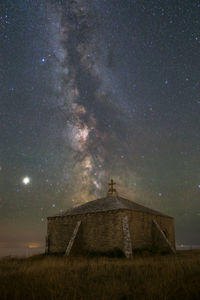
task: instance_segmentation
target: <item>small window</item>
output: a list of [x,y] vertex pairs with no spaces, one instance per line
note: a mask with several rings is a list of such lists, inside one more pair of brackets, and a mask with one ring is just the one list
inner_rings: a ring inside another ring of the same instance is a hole
[[168,238],[168,234],[166,230],[163,230],[163,232],[166,238]]

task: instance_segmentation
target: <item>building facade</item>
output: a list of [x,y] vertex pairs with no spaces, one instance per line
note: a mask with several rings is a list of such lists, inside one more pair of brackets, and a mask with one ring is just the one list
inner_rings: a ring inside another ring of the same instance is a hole
[[88,202],[80,206],[71,209],[60,215],[48,217],[48,223],[46,243],[46,252],[50,254],[53,253],[74,254],[83,255],[89,253],[98,253],[115,252],[120,251],[124,253],[126,257],[131,257],[135,250],[146,250],[164,252],[175,252],[175,245],[174,222],[173,218],[124,198],[120,197],[115,190],[108,192],[107,197]]

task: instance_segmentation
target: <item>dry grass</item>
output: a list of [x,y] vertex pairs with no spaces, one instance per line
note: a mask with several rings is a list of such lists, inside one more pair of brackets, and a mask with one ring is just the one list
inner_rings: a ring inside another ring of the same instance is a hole
[[82,299],[92,300],[143,299],[154,299],[159,300],[174,299],[179,300],[192,299],[190,300],[200,299],[200,251],[181,251],[175,256],[170,255],[162,256],[142,256],[136,255],[133,260],[104,258],[83,258],[79,257],[75,258],[36,256],[26,259],[9,258],[0,260],[0,300],[8,299],[11,300],[32,299],[36,300],[67,299],[73,300]]

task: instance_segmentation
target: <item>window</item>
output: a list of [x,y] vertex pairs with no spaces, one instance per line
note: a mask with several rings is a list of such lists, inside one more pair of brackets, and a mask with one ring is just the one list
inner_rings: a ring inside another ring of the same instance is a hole
[[163,230],[163,232],[166,238],[168,238],[168,234],[166,230]]

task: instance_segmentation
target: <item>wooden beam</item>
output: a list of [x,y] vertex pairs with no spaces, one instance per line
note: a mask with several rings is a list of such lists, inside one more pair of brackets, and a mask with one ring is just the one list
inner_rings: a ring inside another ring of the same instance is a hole
[[153,219],[153,223],[157,229],[160,233],[162,237],[165,241],[166,243],[169,247],[171,251],[171,252],[175,254],[176,252],[176,251],[167,238],[164,233],[160,226],[155,219],[154,221]]
[[79,229],[81,222],[82,221],[78,221],[76,225],[70,240],[67,247],[65,254],[66,255],[68,256],[69,255],[73,245]]

